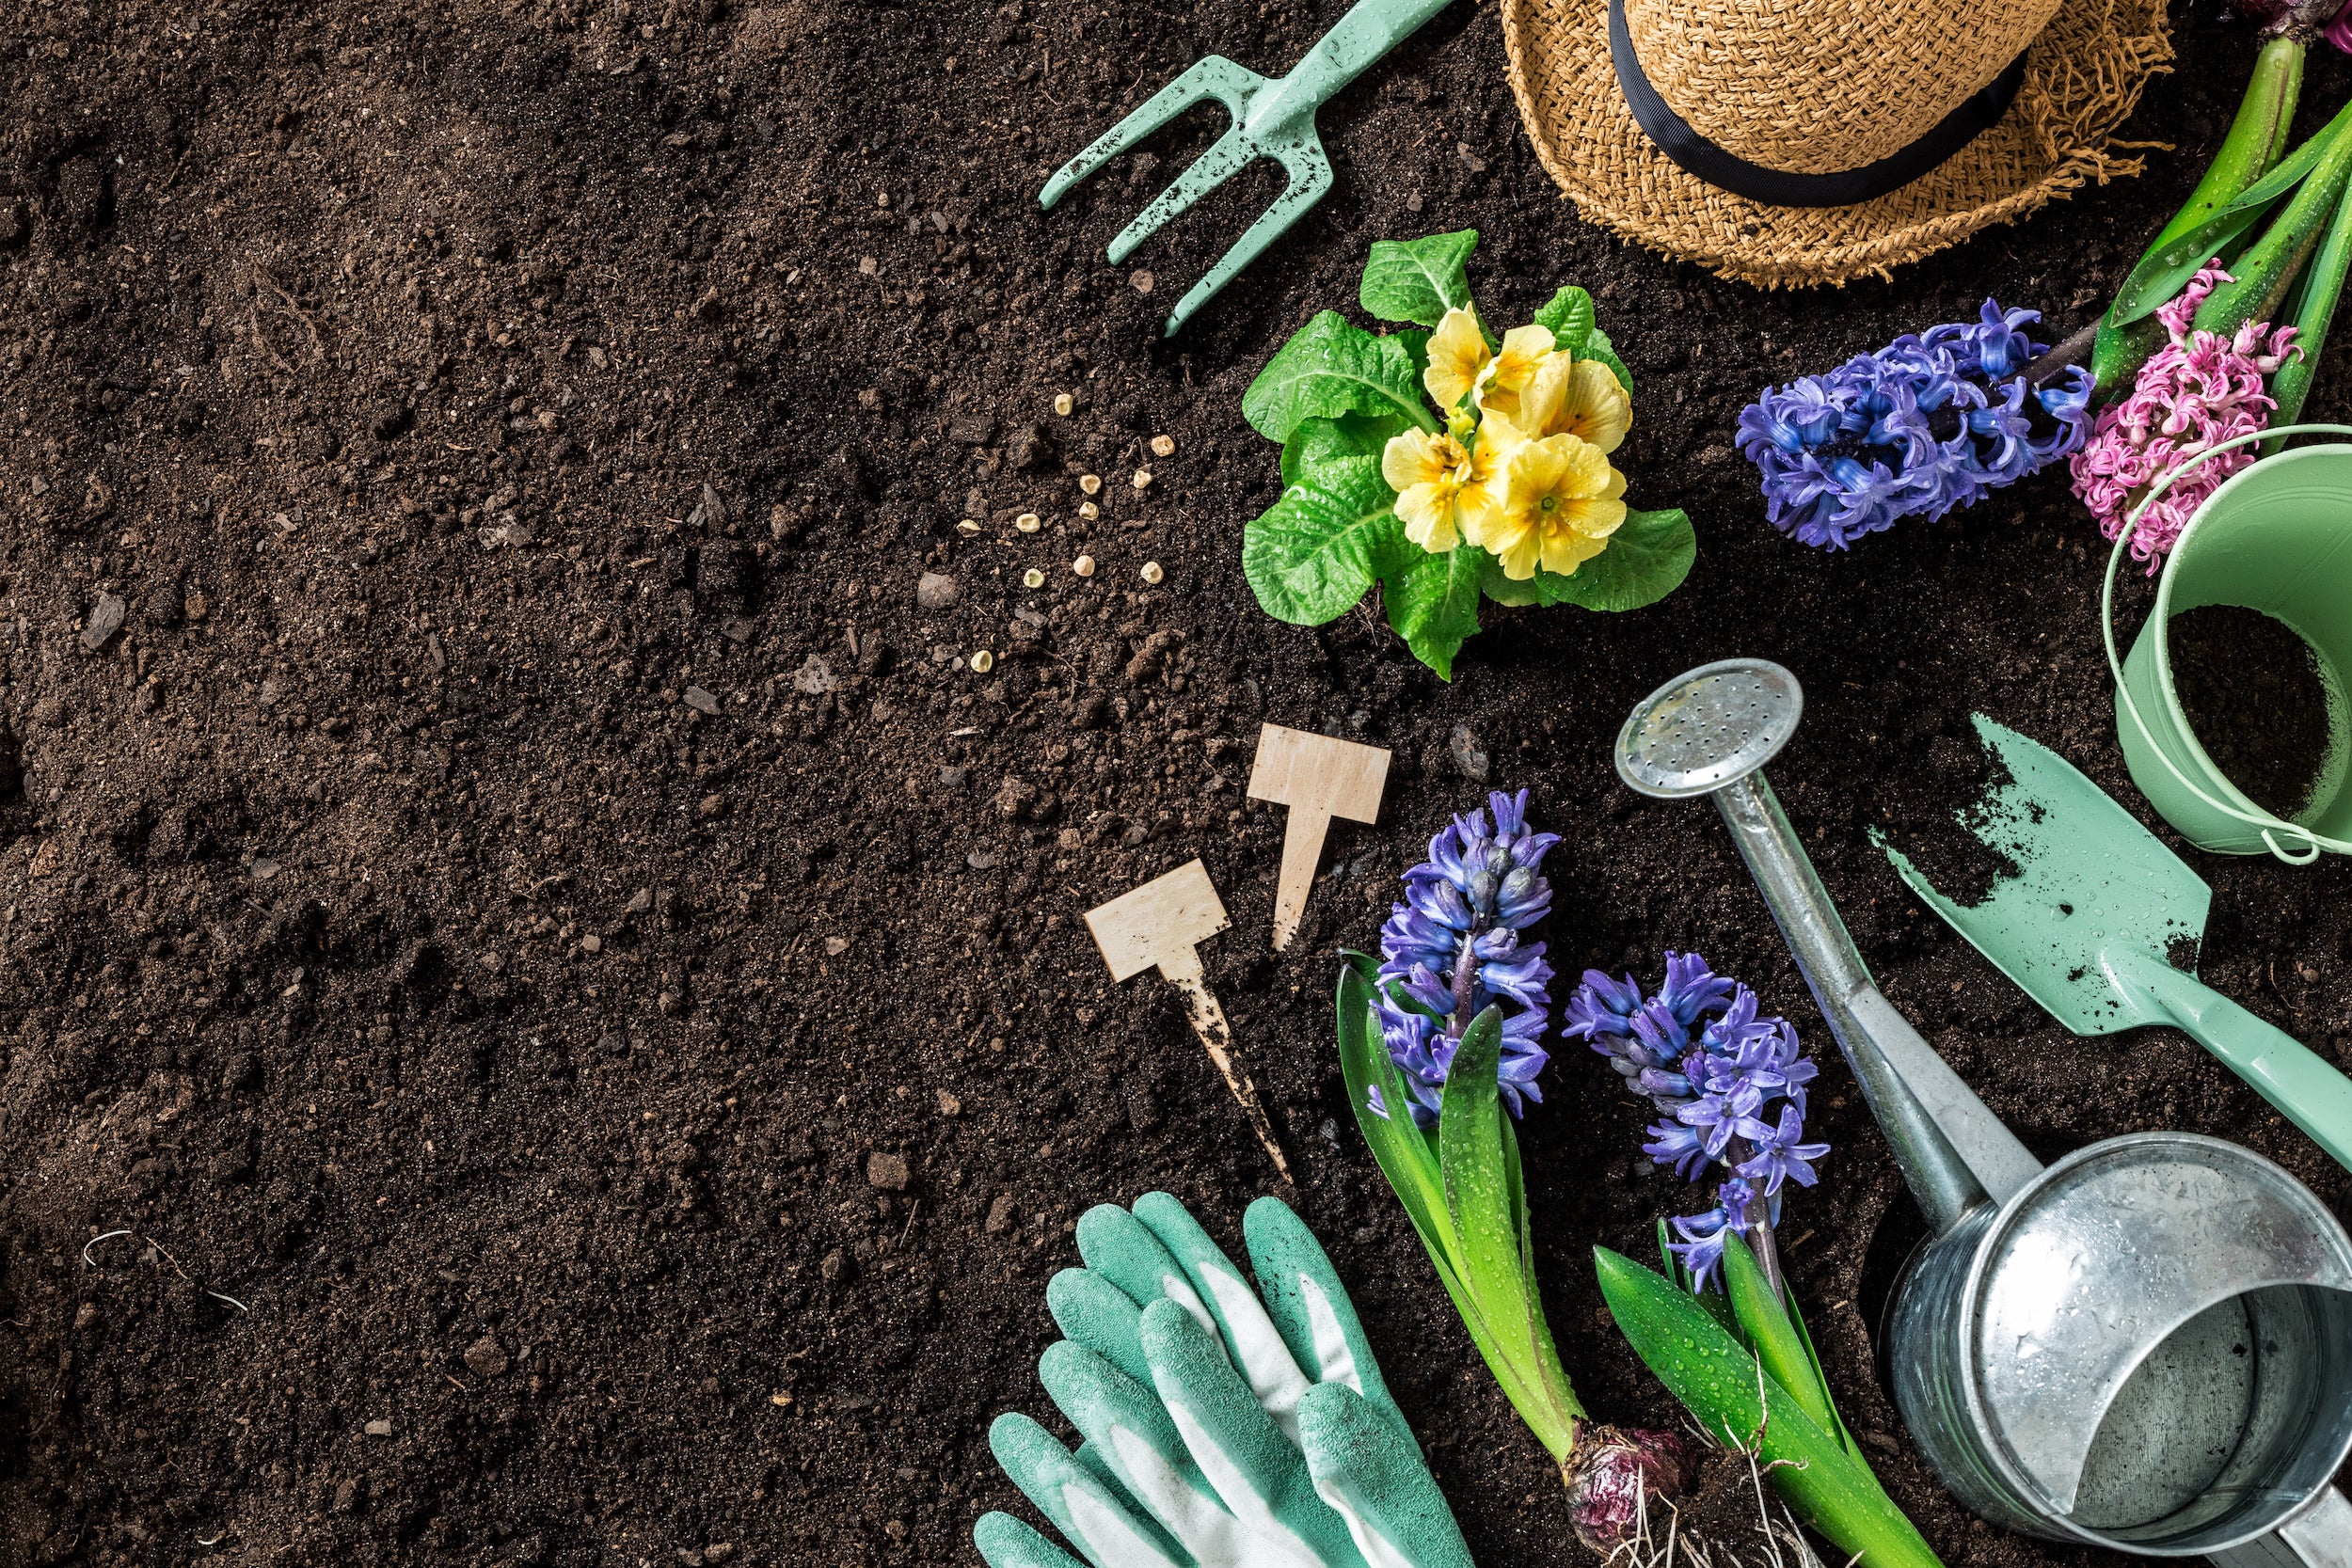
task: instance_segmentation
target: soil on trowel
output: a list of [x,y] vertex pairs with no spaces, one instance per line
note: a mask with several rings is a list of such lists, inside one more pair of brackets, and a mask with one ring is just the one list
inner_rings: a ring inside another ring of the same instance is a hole
[[1966,712],[1953,712],[1928,741],[1926,766],[1903,779],[1884,783],[1887,818],[1881,831],[1888,847],[1903,853],[1935,891],[1964,908],[1983,903],[1997,883],[2020,874],[2016,860],[1987,844],[1979,833],[1992,822],[1987,811],[1995,793],[2014,781],[2006,762],[1982,742]]
[[2326,685],[2314,652],[2300,635],[2278,619],[2248,607],[2216,605],[2195,608],[2172,616],[2167,628],[2175,689],[2195,736],[2220,771],[2254,802],[2281,818],[2291,819],[2307,806],[2327,757],[2330,730]]

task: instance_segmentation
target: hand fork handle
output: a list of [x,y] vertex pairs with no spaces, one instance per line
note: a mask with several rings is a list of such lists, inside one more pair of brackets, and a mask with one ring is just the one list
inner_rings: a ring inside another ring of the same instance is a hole
[[1308,116],[1449,4],[1451,0],[1360,0],[1282,77],[1251,103],[1247,129],[1252,135],[1267,132],[1302,114]]

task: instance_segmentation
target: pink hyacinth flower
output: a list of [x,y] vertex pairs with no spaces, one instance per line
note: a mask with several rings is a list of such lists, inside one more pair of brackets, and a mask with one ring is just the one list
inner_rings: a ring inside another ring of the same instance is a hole
[[[2304,352],[2293,342],[2296,328],[2248,323],[2228,338],[2190,326],[2197,309],[2217,285],[2236,280],[2217,265],[2207,264],[2177,298],[2159,308],[2155,315],[2171,341],[2143,366],[2128,397],[2100,413],[2090,439],[2069,460],[2074,488],[2111,541],[2121,534],[2132,512],[2166,475],[2226,441],[2262,432],[2275,404],[2264,378]],[[2142,518],[2132,538],[2131,552],[2153,573],[2201,503],[2231,475],[2255,461],[2251,444],[2214,457],[2169,487]]]

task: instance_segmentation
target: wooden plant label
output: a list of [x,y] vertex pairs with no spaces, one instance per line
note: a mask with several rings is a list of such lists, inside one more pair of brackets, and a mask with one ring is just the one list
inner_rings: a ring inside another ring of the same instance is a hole
[[1086,913],[1085,920],[1115,980],[1121,982],[1148,968],[1155,968],[1184,994],[1190,1022],[1285,1182],[1292,1179],[1286,1162],[1249,1078],[1232,1061],[1231,1032],[1219,1003],[1206,986],[1197,944],[1229,927],[1228,915],[1202,863],[1197,859]]
[[1391,753],[1385,750],[1268,723],[1263,725],[1248,793],[1252,798],[1289,806],[1274,914],[1273,945],[1278,951],[1287,946],[1298,927],[1332,816],[1368,824],[1376,820]]

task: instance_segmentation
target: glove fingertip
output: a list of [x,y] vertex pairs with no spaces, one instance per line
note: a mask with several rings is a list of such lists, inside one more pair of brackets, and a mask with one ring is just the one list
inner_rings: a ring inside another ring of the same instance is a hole
[[973,1526],[973,1544],[992,1568],[1079,1568],[1074,1560],[1025,1523],[999,1511],[983,1514]]

